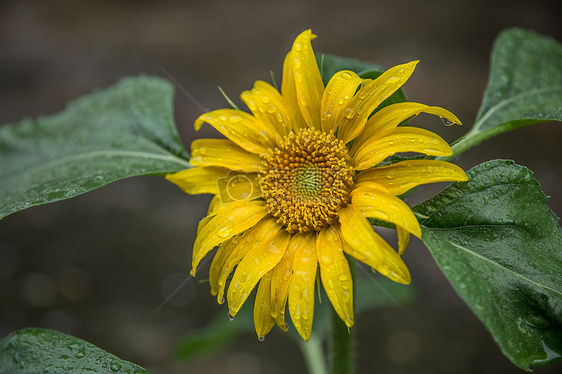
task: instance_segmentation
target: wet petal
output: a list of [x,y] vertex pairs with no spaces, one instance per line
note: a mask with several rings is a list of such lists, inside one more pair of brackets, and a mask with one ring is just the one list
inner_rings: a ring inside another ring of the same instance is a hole
[[296,87],[294,79],[293,60],[293,54],[291,50],[285,57],[283,68],[282,89],[281,88],[282,95],[289,109],[292,121],[293,130],[296,134],[300,128],[306,128],[307,125],[300,109],[297,97]]
[[262,122],[268,124],[277,130],[281,135],[286,136],[292,129],[291,115],[285,101],[277,90],[269,84],[263,81],[257,81],[251,91],[244,91],[241,95],[241,97],[255,117]]
[[288,299],[291,318],[296,329],[304,340],[308,341],[311,334],[314,309],[315,285],[317,265],[316,246],[316,233],[304,234],[304,243],[298,247],[294,256],[293,269],[293,274],[290,285]]
[[345,113],[348,103],[353,97],[357,89],[363,80],[353,71],[345,70],[337,73],[330,79],[323,94],[321,110],[321,131],[328,133],[332,130],[334,134]]
[[257,154],[248,152],[234,143],[233,141],[226,139],[198,139],[191,142],[192,155],[190,159],[190,163],[196,166],[210,166],[223,167],[232,170],[238,170],[248,172],[260,171],[263,166],[261,158]]
[[256,243],[252,243],[252,247],[240,262],[235,272],[229,287],[227,296],[230,314],[235,316],[259,280],[268,272],[276,266],[283,257],[286,249],[289,243],[290,234],[278,224],[276,228],[271,230],[269,238],[261,242]]
[[366,217],[374,218],[397,225],[416,236],[421,238],[421,229],[419,224],[410,207],[399,198],[393,195],[380,185],[370,182],[363,182],[365,183],[356,184],[354,189],[351,192],[351,201],[354,207],[356,208]]
[[256,224],[267,215],[264,201],[244,201],[234,202],[226,205],[225,209],[216,214],[201,230],[196,239],[194,244],[191,275],[195,275],[196,269],[199,263],[207,254],[210,250],[234,236],[239,234],[247,230]]
[[453,114],[443,108],[410,102],[403,102],[390,105],[383,108],[373,115],[366,123],[364,131],[357,137],[353,143],[350,153],[352,155],[364,144],[374,141],[379,134],[384,131],[398,126],[401,123],[422,113],[432,114],[440,117],[445,118],[454,123],[461,124],[460,120]]
[[195,122],[195,129],[199,130],[203,123],[208,123],[216,129],[222,134],[249,152],[260,154],[266,154],[268,149],[273,148],[282,141],[282,136],[273,128],[269,125],[257,120],[254,116],[242,111],[231,109],[220,109],[201,115]]
[[395,195],[400,195],[417,186],[430,183],[457,181],[464,181],[468,180],[466,173],[459,167],[449,162],[433,160],[408,160],[387,166],[374,168],[360,172],[357,177],[357,183],[361,183],[369,181],[382,185],[391,193]]
[[398,246],[399,248],[398,253],[399,255],[403,255],[410,241],[410,232],[409,232],[401,227],[396,225],[398,241]]
[[311,44],[311,39],[317,37],[312,34],[311,30],[307,30],[298,35],[294,42],[292,49],[292,67],[297,99],[299,107],[307,125],[311,128],[319,129],[321,121],[320,118],[321,103],[324,87],[320,73]]
[[452,155],[453,151],[446,141],[432,132],[424,129],[405,126],[386,131],[375,141],[364,144],[356,153],[352,160],[355,168],[358,170],[363,170],[377,165],[388,157],[400,152],[416,152],[432,156],[447,156]]
[[[213,296],[217,296],[219,292],[219,278],[227,260],[231,254],[233,250],[238,244],[243,236],[236,236],[230,239],[229,239],[222,244],[217,251],[214,257],[210,267],[209,274],[209,281],[211,289],[211,293]],[[223,301],[222,294],[219,300],[217,300],[221,305]]]
[[261,278],[255,298],[254,309],[254,320],[255,328],[258,338],[263,338],[268,333],[269,333],[275,323],[274,319],[271,315],[270,292],[271,288],[271,270]]
[[167,180],[175,184],[183,191],[189,194],[200,194],[205,193],[218,194],[217,179],[225,178],[230,170],[219,167],[193,167],[195,168],[186,169],[176,173],[166,175]]
[[332,226],[328,226],[321,230],[317,239],[317,253],[322,283],[334,309],[338,315],[345,323],[349,327],[353,326],[354,322],[353,301],[353,283],[348,262],[342,250],[342,243],[339,235],[336,229]]
[[398,283],[407,284],[411,282],[410,274],[406,266],[400,257],[373,229],[371,225],[359,210],[352,205],[348,205],[347,207],[340,210],[339,216],[341,235],[344,242],[344,251],[356,259],[368,265],[383,275]]
[[400,88],[409,78],[412,74],[418,61],[413,61],[409,63],[396,66],[387,70],[376,79],[360,89],[350,102],[338,131],[338,138],[342,140],[346,143],[354,139],[362,132],[369,117],[376,108],[387,98]]
[[271,296],[271,316],[275,319],[277,324],[281,329],[286,330],[285,321],[285,311],[289,288],[292,276],[294,256],[299,247],[306,244],[305,235],[296,233],[298,234],[292,235],[283,259],[279,263],[272,271]]

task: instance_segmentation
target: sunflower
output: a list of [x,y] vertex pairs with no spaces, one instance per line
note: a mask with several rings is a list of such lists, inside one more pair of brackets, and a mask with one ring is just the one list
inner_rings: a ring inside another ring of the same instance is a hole
[[[294,326],[305,340],[309,339],[312,327],[317,270],[327,295],[338,316],[350,327],[354,325],[353,282],[346,254],[396,282],[410,284],[410,272],[401,258],[412,234],[421,238],[421,228],[411,209],[398,196],[419,185],[436,182],[468,180],[464,171],[451,163],[429,159],[411,159],[380,166],[383,161],[397,153],[414,152],[430,156],[449,156],[453,151],[446,141],[428,130],[399,125],[421,113],[434,114],[447,122],[461,124],[456,116],[442,108],[407,102],[388,105],[377,111],[380,104],[402,86],[414,71],[417,61],[393,67],[374,80],[360,78],[355,72],[345,70],[336,73],[325,87],[311,46],[314,35],[308,30],[298,35],[284,61],[281,93],[265,81],[257,81],[253,89],[242,93],[241,97],[252,114],[236,109],[221,109],[203,114],[195,122],[196,131],[206,122],[229,139],[200,139],[193,142],[191,163],[194,167],[166,176],[188,194],[214,193],[207,215],[199,224],[193,250],[192,271],[193,276],[200,262],[213,248],[219,247],[210,267],[209,281],[212,293],[222,305],[229,277],[233,273],[226,296],[230,318],[234,318],[254,288],[258,285],[254,307],[254,322],[258,337],[263,338],[276,323],[285,332],[288,327],[285,318],[287,306]],[[398,237],[398,250],[394,249],[376,233],[367,218],[374,218],[395,225]]]

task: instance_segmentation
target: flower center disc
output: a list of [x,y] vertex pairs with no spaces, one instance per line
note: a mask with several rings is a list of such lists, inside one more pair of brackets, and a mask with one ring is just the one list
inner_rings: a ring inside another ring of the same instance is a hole
[[277,222],[283,225],[289,233],[317,231],[334,222],[337,217],[337,212],[349,203],[349,192],[353,183],[354,172],[345,145],[332,134],[327,134],[311,129],[301,129],[298,134],[291,133],[285,137],[285,143],[264,157],[267,169],[261,174],[261,183],[262,195],[266,201],[266,206],[268,213],[277,218]]

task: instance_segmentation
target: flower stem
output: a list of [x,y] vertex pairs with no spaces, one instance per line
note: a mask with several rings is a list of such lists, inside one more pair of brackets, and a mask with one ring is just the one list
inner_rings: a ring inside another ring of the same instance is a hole
[[322,348],[322,339],[312,334],[308,342],[307,342],[302,339],[298,339],[299,346],[302,352],[310,374],[328,374],[325,358]]
[[[333,309],[331,311],[331,330],[330,343],[332,371],[333,374],[352,374],[354,371],[354,334],[352,329],[348,328]],[[355,279],[355,262],[348,259],[352,278]]]

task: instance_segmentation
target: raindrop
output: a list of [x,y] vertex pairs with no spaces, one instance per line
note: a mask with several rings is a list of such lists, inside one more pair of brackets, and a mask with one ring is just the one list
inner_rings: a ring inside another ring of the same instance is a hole
[[234,316],[229,313],[231,312],[228,312],[227,315],[227,319],[232,322],[234,320]]
[[342,78],[347,79],[351,79],[352,77],[352,75],[351,74],[347,72],[343,72],[341,75]]
[[294,45],[294,49],[297,51],[301,51],[302,49],[302,45],[299,43],[295,43]]
[[232,230],[230,227],[221,227],[223,228],[219,229],[218,233],[217,233],[219,237],[223,238],[227,238],[230,234]]
[[259,337],[258,340],[260,342],[264,342],[265,340],[265,336],[261,336],[263,337]]
[[386,176],[387,178],[391,180],[395,178],[395,173],[393,172],[388,172]]
[[275,113],[276,111],[276,110],[275,106],[271,106],[267,107],[267,112],[271,114]]
[[441,119],[444,125],[447,126],[451,126],[455,123],[453,122],[448,119],[444,117],[441,117]]
[[263,96],[261,99],[264,104],[268,104],[272,101],[271,100],[269,97]]
[[110,365],[110,369],[114,372],[116,372],[120,370],[121,366],[119,364],[115,363],[114,363]]
[[244,119],[243,118],[239,116],[232,116],[229,118],[229,122],[233,124],[240,122]]
[[434,167],[430,165],[426,165],[428,166],[426,168],[428,173],[432,174],[434,171]]

